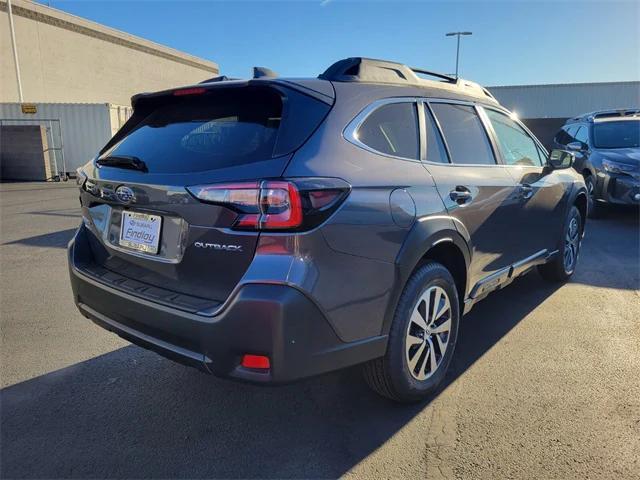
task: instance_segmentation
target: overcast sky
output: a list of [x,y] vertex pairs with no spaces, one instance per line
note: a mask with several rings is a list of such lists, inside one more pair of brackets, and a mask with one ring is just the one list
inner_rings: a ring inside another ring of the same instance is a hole
[[316,76],[337,59],[352,56],[364,56],[388,59],[447,73],[454,72],[456,40],[443,36],[447,31],[470,30],[474,36],[463,38],[461,53],[461,76],[489,85],[616,81],[640,79],[640,1],[622,2],[606,1],[506,2],[435,2],[423,1],[406,2],[390,1],[368,2],[339,0],[309,1],[232,1],[92,1],[51,0],[40,2],[77,15],[219,63],[222,74],[247,78],[253,65],[266,66],[285,76]]

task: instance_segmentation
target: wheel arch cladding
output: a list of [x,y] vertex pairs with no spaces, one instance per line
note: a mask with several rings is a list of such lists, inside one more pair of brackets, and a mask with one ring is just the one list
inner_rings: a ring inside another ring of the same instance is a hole
[[467,274],[468,264],[462,251],[453,241],[446,240],[433,245],[424,255],[421,261],[415,266],[417,267],[429,261],[434,261],[443,265],[451,274],[454,279],[459,298],[459,302],[462,308],[466,296],[467,282]]
[[582,190],[577,195],[573,203],[578,209],[580,213],[582,221],[581,224],[582,231],[584,231],[587,215],[587,205],[588,201],[586,195]]
[[388,333],[400,296],[413,272],[428,261],[434,261],[440,263],[448,269],[455,280],[460,304],[462,308],[468,287],[467,282],[467,273],[470,262],[470,255],[468,246],[464,239],[455,229],[453,223],[449,220],[452,224],[425,237],[419,222],[414,226],[398,255],[396,263],[398,267],[398,280],[386,313],[382,333]]

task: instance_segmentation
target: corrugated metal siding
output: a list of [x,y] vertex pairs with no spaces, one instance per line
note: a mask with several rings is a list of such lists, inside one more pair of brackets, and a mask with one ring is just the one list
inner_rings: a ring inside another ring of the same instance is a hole
[[[0,108],[0,120],[7,124],[39,124],[43,120],[59,120],[66,171],[71,172],[91,159],[131,114],[132,108],[128,107],[106,104],[77,104],[57,103],[53,104],[37,103],[37,114],[22,114],[20,103],[1,103]],[[59,161],[58,169],[62,172],[62,166]],[[53,132],[54,137],[58,136],[58,132]],[[20,122],[10,122],[13,120],[20,120]],[[58,137],[54,142],[60,142]],[[53,123],[53,130],[57,128]]]
[[487,87],[503,106],[517,113],[520,118],[567,118],[597,110],[634,107],[640,107],[640,82],[611,82],[603,83],[509,86]]

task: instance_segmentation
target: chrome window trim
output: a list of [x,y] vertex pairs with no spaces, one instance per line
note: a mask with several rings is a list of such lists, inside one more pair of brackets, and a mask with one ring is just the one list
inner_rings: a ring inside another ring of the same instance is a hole
[[[394,159],[437,166],[443,166],[457,168],[463,167],[506,168],[543,168],[544,166],[535,166],[507,165],[504,161],[498,145],[496,135],[484,109],[489,108],[506,115],[519,125],[534,141],[543,153],[548,155],[548,151],[524,124],[518,119],[512,117],[512,113],[507,109],[498,105],[488,105],[482,102],[438,97],[393,97],[376,100],[366,106],[347,124],[342,133],[343,138],[352,144],[374,154]],[[391,155],[374,149],[360,141],[355,134],[364,122],[374,111],[383,106],[396,103],[412,103],[417,110],[419,133],[419,159]],[[463,105],[473,107],[480,120],[489,141],[495,160],[495,164],[457,164],[452,162],[450,150],[439,121],[430,106],[434,103],[443,103]],[[427,146],[426,141],[426,120],[423,108],[428,108],[443,142],[447,155],[448,163],[433,162],[426,159]]]
[[406,157],[395,156],[376,150],[360,141],[357,137],[357,131],[370,115],[377,109],[390,104],[405,103],[411,103],[415,109],[418,109],[419,97],[393,97],[374,101],[368,105],[350,121],[344,129],[342,135],[345,140],[352,144],[369,152],[382,156],[399,160],[412,162],[421,163],[422,143],[422,131],[420,123],[420,115],[419,110],[416,110],[416,114],[418,122],[418,134],[419,148],[418,152],[419,158],[415,159]]

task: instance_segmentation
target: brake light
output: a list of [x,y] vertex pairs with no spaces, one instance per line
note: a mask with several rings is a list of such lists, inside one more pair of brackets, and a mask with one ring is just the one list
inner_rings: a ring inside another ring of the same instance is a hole
[[188,88],[176,90],[171,93],[175,96],[196,95],[203,94],[206,90],[205,88],[199,87],[196,87],[192,88]]
[[238,215],[230,226],[237,230],[302,230],[312,228],[324,221],[346,196],[350,189],[347,183],[339,179],[323,178],[311,178],[313,179],[277,180],[268,180],[193,186],[186,188],[192,195],[203,202],[222,205],[236,211]]

